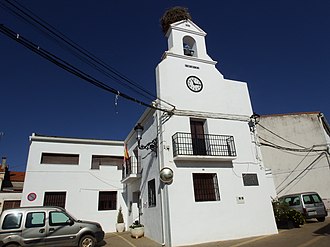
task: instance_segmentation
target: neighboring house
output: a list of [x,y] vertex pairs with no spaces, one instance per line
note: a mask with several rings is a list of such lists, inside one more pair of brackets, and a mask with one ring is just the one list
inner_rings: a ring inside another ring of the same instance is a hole
[[120,181],[122,175],[123,153],[123,141],[99,140],[43,136],[34,134],[30,138],[30,146],[27,164],[25,181],[22,198],[21,206],[32,206],[51,205],[63,207],[79,219],[98,221],[106,232],[115,231],[116,217],[120,206],[126,211],[126,206],[123,200],[123,186]]
[[305,113],[280,114],[276,115],[261,115],[257,128],[264,164],[268,167],[272,169],[276,190],[279,196],[299,192],[314,191],[318,192],[327,205],[330,210],[330,161],[329,157],[330,137],[330,127],[326,120],[325,116],[320,112],[309,112]]
[[0,189],[1,187],[0,195],[0,212],[6,209],[18,207],[20,206],[23,187],[24,184],[25,172],[19,172],[11,171],[10,172],[9,167],[6,163],[6,158],[2,158],[2,164],[0,168]]
[[[249,128],[250,117],[253,113],[246,83],[225,79],[215,67],[216,62],[207,55],[205,40],[206,33],[190,20],[184,20],[172,24],[167,34],[168,48],[156,70],[157,96],[160,100],[154,101],[154,106],[165,110],[148,109],[141,117],[135,129],[131,131],[126,140],[129,157],[125,165],[123,181],[128,209],[128,224],[138,218],[145,227],[145,235],[154,240],[167,246],[187,245],[206,242],[240,238],[277,233],[270,197],[276,196],[271,173],[264,166],[254,139],[255,135]],[[139,135],[137,140],[135,132],[142,131],[142,140]],[[173,104],[176,108],[170,107],[166,102]]]

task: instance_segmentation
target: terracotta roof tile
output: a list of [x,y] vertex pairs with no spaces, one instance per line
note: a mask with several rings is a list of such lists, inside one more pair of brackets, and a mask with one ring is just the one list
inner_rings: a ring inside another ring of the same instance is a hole
[[24,182],[25,176],[25,172],[20,172],[10,171],[10,181],[20,182]]

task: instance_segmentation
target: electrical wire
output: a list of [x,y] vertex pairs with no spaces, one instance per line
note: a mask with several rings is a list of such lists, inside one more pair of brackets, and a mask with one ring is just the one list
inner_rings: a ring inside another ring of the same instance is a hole
[[[265,146],[281,150],[283,150],[295,152],[309,152],[312,148],[297,149],[293,148],[286,147],[278,145],[267,140],[259,136],[259,139],[264,141],[265,142],[260,142],[261,147],[262,146]],[[320,151],[322,150],[317,150]]]
[[290,172],[286,177],[276,188],[277,189],[291,176],[293,172],[295,172],[302,162],[306,159],[309,154],[310,154],[311,150],[303,157],[303,158],[296,166],[291,172],[290,170]]
[[32,51],[48,60],[53,63],[59,67],[96,86],[104,90],[120,96],[126,99],[147,107],[157,110],[171,113],[169,110],[160,108],[154,105],[143,102],[117,90],[98,80],[80,70],[74,66],[68,63],[51,53],[43,49],[39,46],[26,39],[17,33],[6,27],[2,24],[0,24],[0,32],[1,32],[10,38],[21,44]]
[[326,156],[326,152],[323,152],[315,159],[304,169],[295,177],[284,187],[280,190],[279,189],[278,194],[280,193],[290,185],[306,171],[310,169],[322,156],[323,155],[325,154]]
[[289,143],[302,148],[307,148],[303,146],[298,144],[286,139],[283,137],[282,137],[274,132],[265,127],[259,123],[258,124],[259,126],[272,134],[281,139]]
[[107,64],[96,57],[85,49],[80,46],[48,23],[43,20],[38,16],[22,5],[16,1],[12,1],[4,0],[7,4],[7,5],[2,4],[2,7],[8,10],[25,21],[29,23],[40,31],[45,34],[56,42],[61,46],[65,46],[67,50],[79,59],[105,75],[110,78],[114,80],[114,82],[126,87],[137,93],[150,100],[157,98],[158,100],[167,104],[174,108],[175,106],[157,97],[143,88],[138,84],[129,79]]

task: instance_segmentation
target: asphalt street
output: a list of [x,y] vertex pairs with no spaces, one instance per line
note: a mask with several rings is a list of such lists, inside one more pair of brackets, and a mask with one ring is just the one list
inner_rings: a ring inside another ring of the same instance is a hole
[[[255,237],[228,241],[223,241],[201,244],[186,246],[187,247],[259,247],[284,247],[288,246],[293,247],[330,247],[330,217],[327,217],[325,222],[318,222],[315,220],[310,220],[299,228],[279,230],[279,234]],[[123,233],[108,233],[105,237],[105,242],[100,246],[105,247],[161,247],[161,244],[155,242],[145,237],[137,239],[132,238],[128,231]]]

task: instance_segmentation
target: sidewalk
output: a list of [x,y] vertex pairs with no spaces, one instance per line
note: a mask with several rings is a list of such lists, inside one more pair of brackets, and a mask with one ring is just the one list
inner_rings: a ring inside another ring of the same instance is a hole
[[161,247],[162,245],[151,240],[146,237],[138,238],[139,239],[132,238],[129,231],[128,231],[120,233],[116,232],[110,233],[106,233],[104,240],[107,243],[104,245],[100,245],[103,247]]

